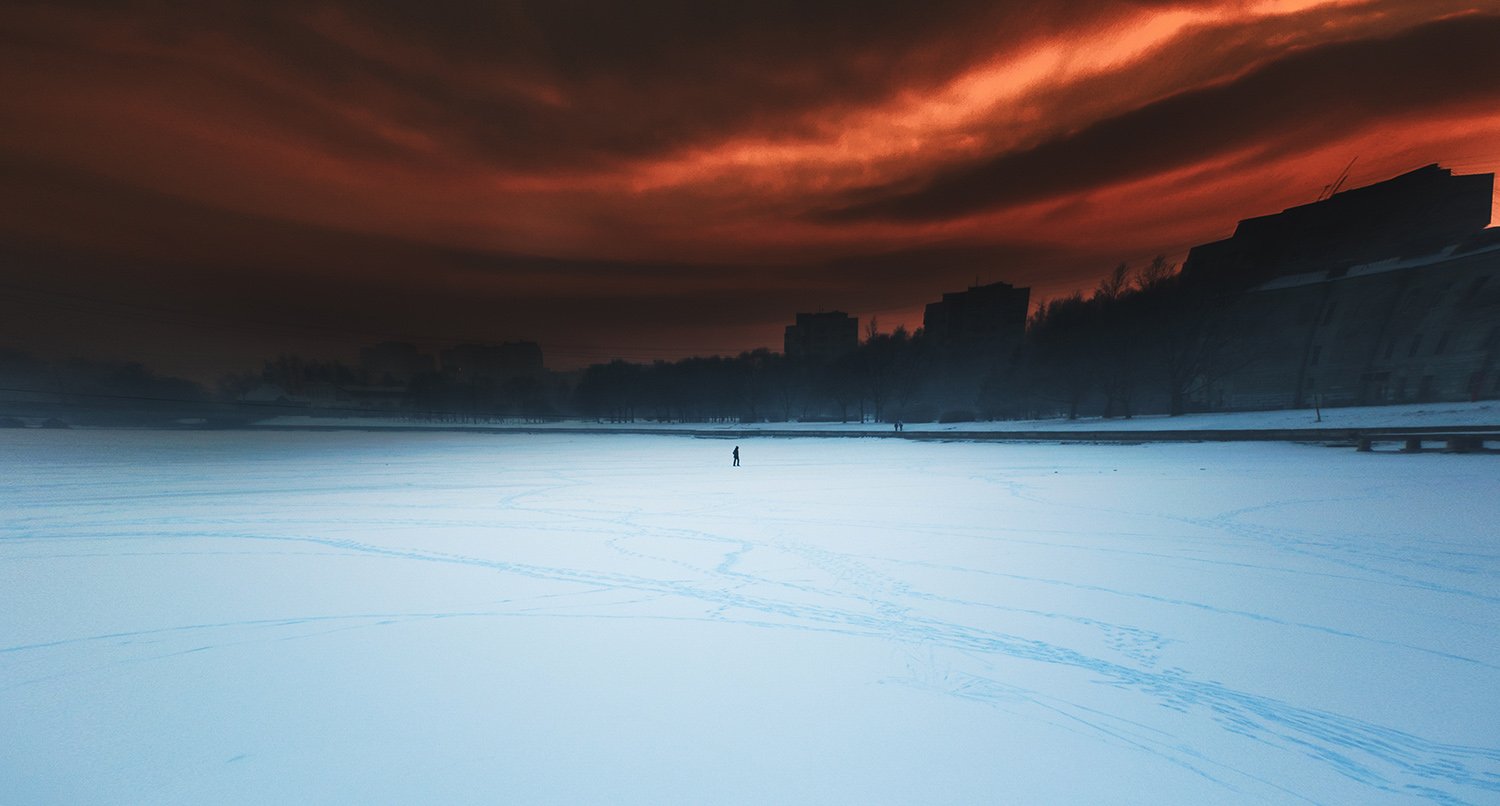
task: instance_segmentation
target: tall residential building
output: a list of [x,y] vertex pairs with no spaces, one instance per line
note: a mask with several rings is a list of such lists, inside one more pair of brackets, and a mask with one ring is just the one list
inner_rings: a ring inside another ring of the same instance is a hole
[[840,311],[814,313],[797,313],[795,324],[786,326],[784,338],[784,351],[787,358],[826,362],[834,360],[855,350],[858,345],[858,319]]
[[981,286],[974,286],[965,291],[945,293],[940,301],[927,304],[924,315],[924,333],[933,343],[950,345],[1000,342],[1013,340],[1017,342],[1023,337],[1029,304],[1030,288],[1016,288],[1002,281]]

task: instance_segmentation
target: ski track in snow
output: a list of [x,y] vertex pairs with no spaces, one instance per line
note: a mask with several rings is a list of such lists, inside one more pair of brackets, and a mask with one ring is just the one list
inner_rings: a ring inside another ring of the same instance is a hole
[[[1226,684],[1169,663],[1177,636],[1129,617],[1147,607],[1234,620],[1365,645],[1373,651],[1413,652],[1493,680],[1500,661],[1377,633],[1210,601],[1053,574],[1015,572],[984,552],[1030,550],[1186,566],[1201,574],[1273,576],[1290,585],[1344,585],[1421,598],[1427,608],[1461,600],[1451,617],[1458,622],[1500,614],[1495,546],[1473,534],[1432,547],[1424,535],[1350,533],[1322,523],[1299,528],[1264,521],[1282,510],[1310,507],[1347,512],[1404,494],[1399,477],[1328,484],[1325,492],[1239,502],[1218,512],[1199,505],[1178,511],[1152,498],[1102,503],[1076,500],[1032,466],[1005,466],[1017,450],[986,446],[999,473],[976,468],[973,445],[883,445],[875,456],[913,463],[892,477],[935,473],[983,492],[983,524],[912,510],[899,519],[790,505],[776,485],[670,508],[648,499],[629,502],[610,486],[612,473],[682,475],[668,464],[568,467],[548,461],[547,450],[581,462],[615,438],[533,438],[546,444],[521,458],[538,467],[508,467],[505,453],[527,438],[444,437],[451,454],[408,436],[387,452],[378,440],[354,439],[359,450],[335,457],[348,476],[326,473],[334,459],[316,454],[301,467],[265,451],[245,462],[190,450],[141,464],[124,450],[120,462],[42,461],[0,484],[0,503],[13,513],[0,522],[0,566],[105,558],[263,557],[353,559],[460,566],[569,586],[568,592],[494,601],[488,609],[314,614],[197,624],[186,612],[181,623],[0,645],[0,695],[121,664],[155,663],[236,644],[315,639],[334,631],[445,619],[569,618],[727,622],[763,629],[835,634],[890,643],[905,660],[878,682],[936,694],[1139,751],[1236,792],[1269,791],[1289,800],[1318,801],[1216,747],[1196,748],[1170,731],[1174,719],[1208,720],[1236,740],[1308,758],[1371,791],[1443,803],[1500,802],[1500,744],[1464,745]],[[1173,717],[1158,724],[1006,677],[1017,662],[1082,674],[1091,686],[1154,702]],[[576,565],[507,559],[503,537],[510,532],[607,548]],[[1083,473],[1090,461],[1124,464],[1172,449],[1134,446],[1058,449],[1070,472]],[[1006,584],[1130,606],[1071,612],[1035,606],[1033,596],[1006,597]],[[453,530],[487,535],[483,553],[423,545],[424,536]],[[923,539],[974,543],[970,565],[923,557]],[[975,600],[931,585],[929,572],[981,582],[988,598]],[[1351,459],[1309,447],[1273,446],[1297,460]],[[1052,522],[1118,524],[1105,539],[1074,526],[1038,527]],[[1189,446],[1190,463],[1236,451],[1232,446]],[[1469,471],[1497,480],[1499,463],[1482,456]],[[1016,506],[1044,516],[1008,527],[1004,516]],[[874,546],[826,535],[894,534]],[[719,443],[675,442],[673,458],[693,447],[720,454]],[[667,601],[692,605],[654,613],[640,607]],[[963,468],[946,469],[944,451],[961,451]],[[1048,446],[1027,446],[1029,462],[1045,462]],[[297,435],[340,450],[339,436]],[[32,664],[57,652],[77,662]],[[826,450],[815,443],[801,446],[804,460]],[[844,490],[859,486],[858,476],[838,480]],[[1455,462],[1473,457],[1410,457]],[[775,470],[797,474],[789,460]]]

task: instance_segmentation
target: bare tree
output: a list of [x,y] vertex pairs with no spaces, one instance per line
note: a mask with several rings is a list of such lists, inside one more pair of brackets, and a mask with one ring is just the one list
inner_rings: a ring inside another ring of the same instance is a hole
[[1093,299],[1097,301],[1110,302],[1118,300],[1124,296],[1130,288],[1130,270],[1127,263],[1121,261],[1105,278],[1101,280],[1094,293]]
[[1133,309],[1131,270],[1123,261],[1100,283],[1091,300],[1098,322],[1095,356],[1105,398],[1103,417],[1123,416],[1128,419],[1134,415],[1134,395],[1140,359],[1139,322]]
[[1069,296],[1052,300],[1040,306],[1029,322],[1028,339],[1032,377],[1063,403],[1068,419],[1077,419],[1082,404],[1097,382],[1097,317],[1093,307],[1079,292]]
[[1173,265],[1159,255],[1137,278],[1138,318],[1145,341],[1151,347],[1151,356],[1167,392],[1169,414],[1175,416],[1185,413],[1188,401],[1193,394],[1203,389],[1214,368],[1223,362],[1233,342],[1233,331],[1226,318],[1226,297],[1208,285],[1187,283]]

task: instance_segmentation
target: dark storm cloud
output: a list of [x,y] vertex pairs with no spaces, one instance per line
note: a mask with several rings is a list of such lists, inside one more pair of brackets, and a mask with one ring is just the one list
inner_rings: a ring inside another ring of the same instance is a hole
[[1189,91],[1093,124],[1077,132],[1019,151],[938,173],[928,179],[910,178],[892,187],[859,189],[845,206],[816,214],[819,219],[836,222],[869,219],[938,220],[1049,198],[1102,185],[1149,176],[1248,146],[1277,148],[1329,139],[1392,119],[1417,116],[1432,108],[1495,103],[1500,97],[1500,17],[1470,16],[1428,24],[1387,39],[1338,43],[1296,52],[1225,84]]
[[[577,259],[472,250],[357,233],[229,211],[74,171],[0,159],[0,170],[12,192],[0,198],[0,322],[41,325],[70,352],[103,343],[142,344],[141,352],[171,355],[179,351],[138,341],[166,325],[196,340],[222,338],[335,342],[347,347],[391,338],[446,344],[469,339],[536,337],[554,345],[608,344],[624,332],[645,333],[665,322],[675,329],[740,323],[783,312],[797,294],[798,282],[779,283],[725,266],[603,259]],[[692,352],[685,343],[676,354]]]
[[[970,63],[1023,23],[1030,31],[1064,14],[1055,6],[1042,11],[964,0],[915,5],[904,1],[810,3],[779,1],[748,3],[657,2],[640,3],[543,2],[456,6],[437,12],[402,2],[350,6],[349,24],[367,22],[383,36],[411,36],[460,66],[488,65],[520,78],[506,94],[483,88],[478,81],[454,82],[452,72],[420,77],[364,59],[358,66],[409,92],[432,100],[453,127],[466,133],[497,158],[540,164],[569,164],[663,153],[732,132],[794,132],[809,125],[807,114],[834,104],[866,104],[899,89],[942,81]],[[1118,4],[1087,3],[1066,12],[1081,17]],[[336,74],[350,64],[325,65]]]
[[[13,28],[4,34],[9,45],[136,70],[179,71],[173,83],[210,82],[273,120],[295,123],[302,131],[341,149],[379,151],[393,146],[354,120],[328,112],[326,102],[368,107],[398,122],[480,151],[496,165],[531,168],[586,167],[672,151],[732,134],[797,135],[815,129],[814,113],[876,102],[895,93],[929,90],[999,49],[1162,2],[997,3],[969,0],[802,3],[798,2],[716,3],[660,0],[640,3],[543,2],[529,3],[202,3],[168,7],[155,3],[47,6],[52,12],[70,8],[110,24],[115,34],[105,43]],[[260,65],[219,57],[239,48],[264,60]]]
[[[466,340],[537,339],[556,368],[621,356],[640,361],[712,352],[732,353],[774,340],[792,311],[842,308],[863,316],[899,308],[913,309],[975,278],[1030,282],[1026,269],[1054,264],[1068,255],[1042,244],[939,244],[811,263],[747,266],[568,258],[462,249],[355,233],[227,211],[78,172],[0,160],[0,170],[28,201],[29,209],[7,208],[0,229],[0,262],[7,268],[0,289],[0,319],[49,341],[64,354],[91,354],[103,343],[169,371],[208,380],[227,366],[254,367],[259,357],[287,349],[349,353],[360,345],[391,339],[413,341],[433,349]],[[48,232],[41,223],[66,219],[67,225]]]

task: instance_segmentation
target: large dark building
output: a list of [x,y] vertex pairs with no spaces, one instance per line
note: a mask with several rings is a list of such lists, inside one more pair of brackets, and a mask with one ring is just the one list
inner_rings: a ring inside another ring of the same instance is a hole
[[1242,221],[1232,238],[1194,248],[1184,269],[1184,279],[1229,281],[1233,294],[1225,324],[1234,341],[1203,386],[1199,407],[1249,409],[1469,400],[1500,397],[1500,231],[1490,229],[1494,174],[1459,175],[1434,165],[1274,215]]
[[1281,276],[1241,294],[1230,308],[1231,328],[1241,335],[1236,348],[1226,358],[1223,374],[1207,387],[1209,407],[1240,409],[1379,404],[1500,398],[1500,237],[1489,236],[1446,247],[1429,255]]
[[984,388],[1005,377],[1019,356],[1025,333],[1029,302],[1030,288],[1015,288],[1004,281],[970,287],[966,291],[945,293],[941,300],[925,305],[923,326],[926,376],[923,392],[941,415],[973,416]]
[[1494,174],[1457,175],[1435,163],[1382,182],[1336,194],[1324,200],[1287,209],[1280,213],[1242,220],[1230,238],[1193,247],[1182,269],[1186,278],[1210,279],[1242,287],[1275,277],[1312,271],[1338,271],[1382,260],[1426,255],[1472,238],[1489,225],[1494,191]]
[[932,343],[954,345],[969,343],[990,345],[1008,341],[1019,342],[1024,333],[1029,303],[1030,288],[1016,288],[1004,282],[972,287],[966,291],[945,293],[940,301],[927,304],[924,315],[924,332]]
[[853,351],[858,347],[858,319],[840,311],[814,313],[797,313],[795,323],[786,327],[784,337],[784,353],[789,359],[829,362]]

